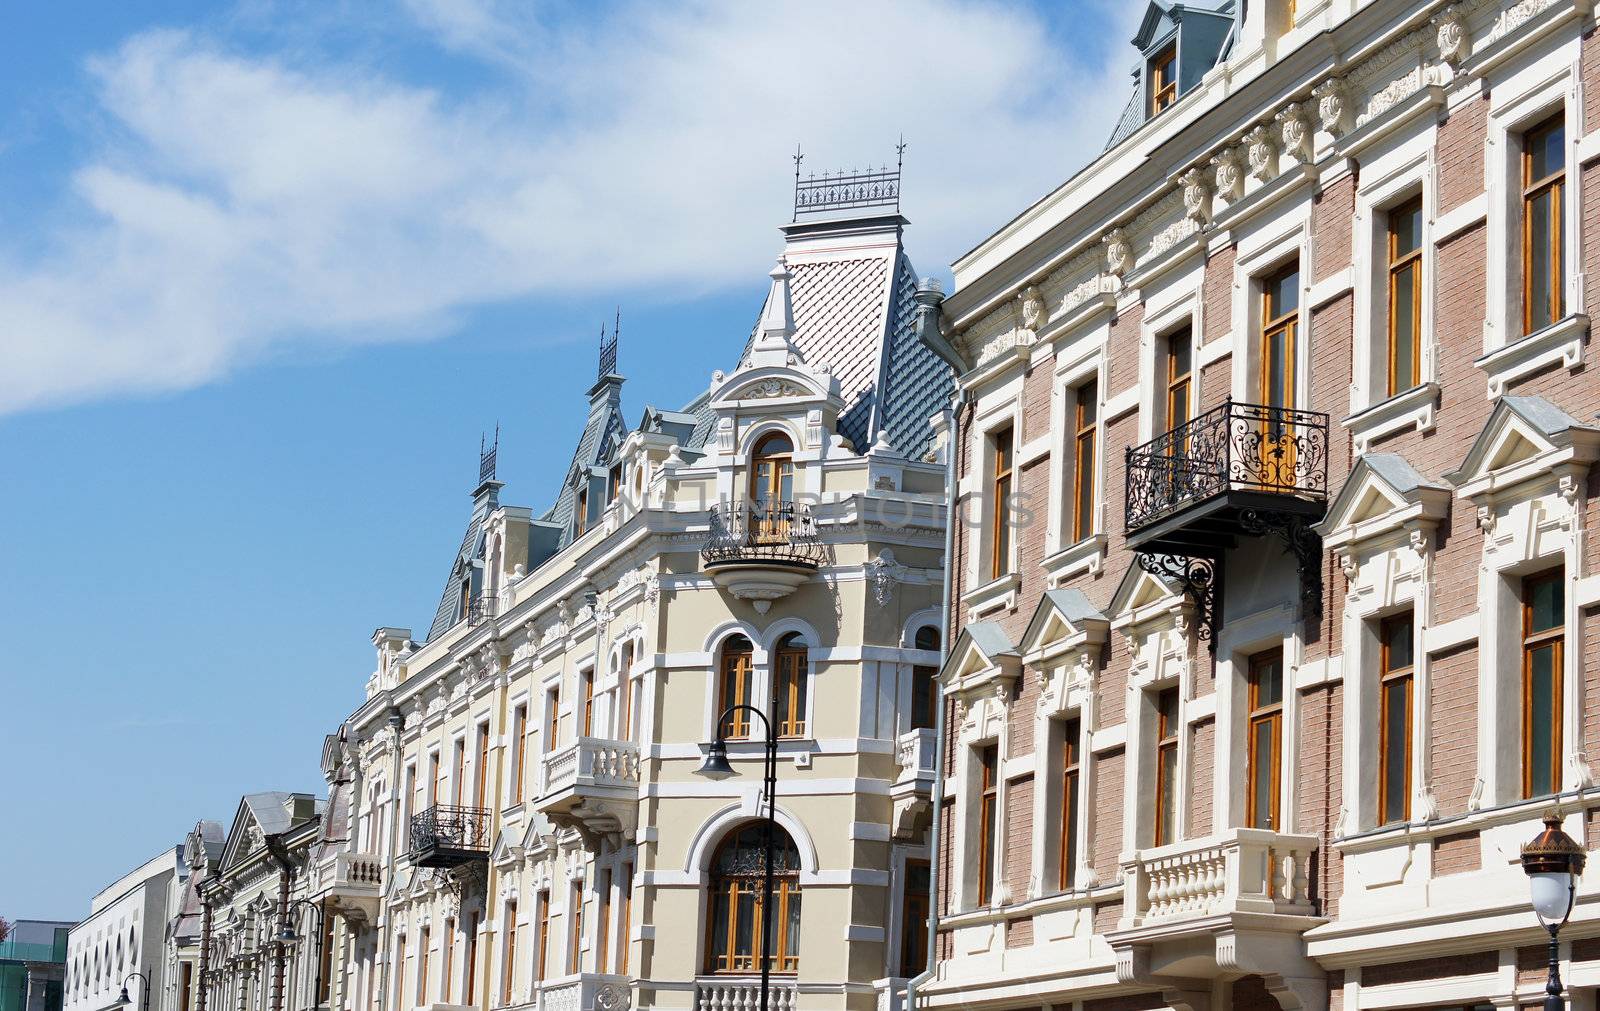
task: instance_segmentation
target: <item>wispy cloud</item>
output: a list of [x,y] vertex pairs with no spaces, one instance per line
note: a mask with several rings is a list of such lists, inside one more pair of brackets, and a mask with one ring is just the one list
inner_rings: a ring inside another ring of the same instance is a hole
[[[422,339],[450,332],[478,305],[511,298],[558,297],[619,286],[680,296],[758,277],[775,244],[770,226],[787,207],[786,156],[800,140],[818,168],[889,156],[900,132],[910,140],[905,207],[915,223],[911,245],[924,270],[937,269],[1097,151],[1122,98],[1124,56],[1103,62],[1058,48],[1033,11],[962,0],[891,3],[809,2],[803,10],[734,2],[606,6],[597,23],[489,0],[404,0],[415,26],[458,58],[490,68],[469,90],[384,69],[237,46],[223,34],[178,30],[144,32],[90,63],[90,79],[109,126],[71,176],[71,224],[40,223],[47,255],[25,259],[0,239],[0,414],[108,395],[191,387],[268,356],[305,346]],[[1125,23],[1119,0],[1097,0],[1085,7]]]

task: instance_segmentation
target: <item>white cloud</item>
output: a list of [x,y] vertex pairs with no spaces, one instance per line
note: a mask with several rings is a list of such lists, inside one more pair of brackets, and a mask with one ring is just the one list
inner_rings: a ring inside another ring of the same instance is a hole
[[817,169],[888,157],[899,132],[909,139],[904,208],[914,223],[907,242],[921,270],[937,270],[1098,151],[1123,98],[1128,3],[1094,0],[1082,21],[1116,26],[1110,68],[1057,49],[1032,12],[961,0],[910,3],[808,2],[803,9],[726,1],[685,7],[639,3],[607,8],[601,24],[538,22],[524,8],[482,0],[405,0],[408,11],[436,43],[489,68],[471,89],[424,86],[364,63],[311,62],[301,53],[244,52],[213,34],[147,31],[89,65],[109,127],[71,177],[72,213],[40,220],[45,257],[26,260],[0,246],[0,413],[128,392],[186,388],[295,347],[423,338],[449,332],[476,305],[499,299],[647,290],[669,298],[761,277],[790,197],[787,155],[800,140]]

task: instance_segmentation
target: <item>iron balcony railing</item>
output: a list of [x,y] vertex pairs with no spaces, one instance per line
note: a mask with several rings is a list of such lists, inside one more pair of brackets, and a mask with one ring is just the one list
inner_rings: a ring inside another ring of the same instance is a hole
[[476,627],[495,615],[495,601],[490,596],[471,599],[468,604],[466,619],[469,627]]
[[703,562],[707,567],[721,564],[756,563],[815,568],[826,562],[825,548],[818,536],[815,521],[808,506],[791,503],[765,504],[712,507],[709,517],[709,532],[701,553]]
[[448,805],[437,805],[412,816],[410,827],[411,839],[411,851],[414,855],[431,851],[446,851],[459,852],[486,851],[490,848],[489,831],[489,811],[482,808]]
[[1279,493],[1326,499],[1329,417],[1325,413],[1229,401],[1142,445],[1126,450],[1126,525],[1129,530],[1141,528],[1178,511],[1231,491]]

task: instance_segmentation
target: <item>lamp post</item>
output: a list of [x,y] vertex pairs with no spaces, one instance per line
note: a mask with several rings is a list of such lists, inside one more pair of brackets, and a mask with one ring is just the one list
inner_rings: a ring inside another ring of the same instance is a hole
[[723,728],[734,714],[741,711],[749,712],[761,720],[765,735],[764,785],[767,799],[767,812],[764,824],[764,868],[762,892],[762,912],[760,929],[761,951],[760,1011],[769,1011],[770,967],[770,923],[772,907],[776,776],[777,764],[777,740],[770,720],[761,710],[746,704],[737,704],[727,708],[717,720],[715,739],[709,743],[706,756],[697,774],[717,782],[735,776],[735,771],[729,762]]
[[279,943],[285,945],[297,943],[303,938],[295,932],[288,917],[296,907],[304,906],[312,911],[316,918],[316,948],[314,952],[315,977],[312,998],[313,1007],[321,1006],[322,999],[322,954],[321,947],[324,934],[324,911],[320,904],[304,898],[294,900],[288,905],[282,927],[277,937]]
[[1551,811],[1543,818],[1545,829],[1534,840],[1521,848],[1521,863],[1530,880],[1532,904],[1538,920],[1550,935],[1548,953],[1549,967],[1544,1011],[1564,1011],[1565,1007],[1559,970],[1558,932],[1568,919],[1575,903],[1576,882],[1584,867],[1586,859],[1583,847],[1561,829],[1561,815]]
[[128,981],[137,978],[142,981],[141,999],[139,1011],[150,1011],[149,1006],[150,984],[149,978],[143,973],[135,971],[127,975],[123,980],[119,996],[110,1006],[111,1009],[121,1009],[129,1007],[132,1003],[127,987]]

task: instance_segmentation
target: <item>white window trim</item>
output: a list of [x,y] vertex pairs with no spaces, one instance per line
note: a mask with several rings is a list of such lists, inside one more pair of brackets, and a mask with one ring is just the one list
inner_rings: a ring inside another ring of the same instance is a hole
[[[973,587],[962,599],[977,598],[986,602],[991,595],[983,593],[984,589],[1018,575],[1018,551],[1020,538],[1013,533],[1006,572],[997,578],[989,578],[990,549],[995,521],[995,503],[990,501],[989,490],[994,464],[993,436],[1009,426],[1012,431],[1013,461],[1023,447],[1019,437],[1024,430],[1020,379],[1012,390],[982,411],[974,421],[969,458],[976,464],[965,498],[979,504],[979,523],[969,524],[968,586]],[[1020,471],[1014,462],[1012,470],[1014,493]],[[1014,598],[1006,607],[1015,607]]]
[[[1085,353],[1074,359],[1058,360],[1052,388],[1050,427],[1063,447],[1054,466],[1050,467],[1044,566],[1047,580],[1054,586],[1080,573],[1098,574],[1104,566],[1108,538],[1105,506],[1107,381],[1103,341],[1086,343]],[[1092,510],[1094,530],[1089,536],[1076,541],[1069,540],[1073,507],[1071,481],[1076,464],[1074,416],[1077,389],[1090,380],[1097,384],[1096,420],[1095,500]]]
[[1250,615],[1233,618],[1218,633],[1215,685],[1216,726],[1214,744],[1216,757],[1214,823],[1218,831],[1244,826],[1247,809],[1247,776],[1246,739],[1248,720],[1248,660],[1252,656],[1281,646],[1283,667],[1282,739],[1279,793],[1281,824],[1275,831],[1291,834],[1297,831],[1298,767],[1299,673],[1303,665],[1303,649],[1298,632],[1297,607],[1294,603],[1275,606]]
[[1249,243],[1249,249],[1243,241],[1236,259],[1232,301],[1233,334],[1244,334],[1243,346],[1235,339],[1232,356],[1231,398],[1242,403],[1257,403],[1260,398],[1260,308],[1263,278],[1294,258],[1299,274],[1298,313],[1296,336],[1296,405],[1306,410],[1312,404],[1309,348],[1311,333],[1311,278],[1314,266],[1310,242],[1310,207],[1308,203],[1272,222],[1272,231],[1265,229]]
[[[1033,804],[1034,835],[1030,858],[1035,872],[1030,876],[1031,892],[1026,898],[1030,900],[1049,895],[1081,894],[1097,886],[1092,852],[1098,809],[1094,801],[1097,785],[1097,760],[1091,746],[1097,710],[1092,680],[1070,678],[1079,665],[1076,654],[1062,656],[1050,680],[1057,690],[1041,697],[1034,726],[1035,755],[1043,761],[1043,768],[1036,768]],[[1079,719],[1079,800],[1075,886],[1063,891],[1058,880],[1062,778],[1060,746],[1057,726],[1073,719]]]
[[[1200,270],[1192,273],[1162,305],[1148,303],[1141,330],[1139,374],[1149,379],[1139,383],[1138,442],[1145,443],[1195,417],[1201,400],[1200,392],[1201,366],[1199,354],[1203,324],[1203,302],[1200,289],[1204,273]],[[1166,342],[1170,336],[1184,327],[1189,327],[1191,338],[1191,392],[1189,417],[1175,421],[1165,417],[1166,376],[1164,367]]]

